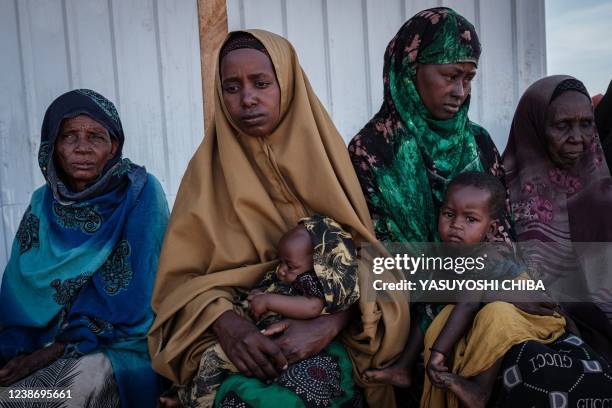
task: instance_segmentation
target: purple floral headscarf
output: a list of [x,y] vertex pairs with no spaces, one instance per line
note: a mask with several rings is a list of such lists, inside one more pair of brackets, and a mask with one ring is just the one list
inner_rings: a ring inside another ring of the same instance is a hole
[[[571,169],[560,169],[550,159],[546,145],[545,134],[547,110],[558,89],[569,80],[580,82],[571,77],[558,75],[541,79],[528,88],[519,102],[512,124],[508,144],[503,156],[518,240],[523,241],[533,239],[546,242],[579,241],[612,241],[612,228],[603,236],[594,236],[588,231],[593,224],[601,222],[600,218],[592,216],[591,206],[602,199],[612,204],[612,190],[608,190],[604,186],[612,184],[612,180],[599,141],[595,127],[592,143],[578,163]],[[576,225],[575,219],[585,219],[586,224]],[[564,91],[577,91],[572,88]]]
[[[549,106],[565,80],[580,82],[569,76],[552,76],[541,79],[529,87],[520,100],[512,124],[508,145],[503,156],[518,241],[530,241],[521,245],[521,250],[533,278],[544,279],[548,290],[555,286],[553,297],[561,296],[564,302],[563,307],[577,325],[584,340],[599,353],[612,361],[612,303],[608,284],[602,282],[609,282],[607,270],[591,260],[603,260],[609,264],[611,260],[610,245],[590,244],[600,242],[612,242],[612,180],[595,127],[591,144],[578,162],[571,169],[562,169],[556,166],[549,157],[545,139],[546,117]],[[585,287],[589,291],[590,301],[576,295]],[[581,89],[567,89],[562,91],[577,91],[589,96],[582,85]],[[596,279],[592,279],[596,270],[604,273]]]

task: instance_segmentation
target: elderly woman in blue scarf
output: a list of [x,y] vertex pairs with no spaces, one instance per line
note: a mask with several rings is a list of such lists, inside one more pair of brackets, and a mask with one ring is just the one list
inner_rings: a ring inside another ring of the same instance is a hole
[[101,95],[91,90],[81,89],[62,94],[48,108],[43,121],[38,159],[46,184],[35,191],[17,232],[8,264],[4,272],[0,294],[0,387],[27,389],[33,387],[63,389],[69,406],[86,406],[94,402],[106,406],[155,406],[159,381],[151,369],[146,342],[146,334],[153,320],[150,301],[161,246],[168,218],[167,202],[159,182],[143,168],[122,157],[124,135],[120,119],[113,104]]

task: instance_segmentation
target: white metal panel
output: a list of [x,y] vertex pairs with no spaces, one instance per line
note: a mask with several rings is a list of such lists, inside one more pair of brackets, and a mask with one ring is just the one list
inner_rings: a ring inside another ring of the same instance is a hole
[[227,9],[228,31],[240,30],[239,29],[245,28],[244,17],[244,11],[243,2],[240,0],[227,1]]
[[159,49],[161,68],[161,82],[163,89],[163,121],[166,125],[164,134],[167,141],[168,178],[165,191],[168,196],[175,195],[189,160],[204,137],[204,126],[202,98],[202,86],[199,56],[199,37],[193,34],[198,32],[197,3],[183,0],[165,0],[158,3],[157,17],[159,21]]
[[420,11],[426,9],[439,6],[441,1],[433,0],[405,0],[404,3],[405,3],[404,10],[405,20],[407,20]]
[[518,83],[518,63],[516,59],[516,53],[514,15],[513,3],[506,0],[489,0],[480,2],[480,39],[483,50],[479,70],[481,76],[482,88],[476,98],[480,101],[481,111],[480,124],[488,130],[500,151],[504,149],[508,138],[510,125],[519,96]]
[[329,58],[327,47],[321,45],[327,44],[327,32],[326,15],[327,11],[323,6],[323,0],[313,0],[308,2],[300,1],[287,1],[287,37],[292,43],[297,52],[300,63],[310,82],[324,106],[330,106],[331,100],[331,85],[329,69]]
[[169,169],[167,146],[164,135],[166,124],[164,120],[164,100],[159,53],[159,32],[154,7],[156,3],[149,0],[133,0],[127,1],[113,0],[112,3],[115,38],[120,39],[116,44],[119,98],[121,103],[121,116],[126,137],[125,146],[125,154],[138,164],[144,164],[160,181],[165,190],[167,189]]
[[[23,90],[23,75],[21,67],[21,53],[19,27],[16,4],[12,1],[0,2],[0,26],[2,30],[0,37],[0,73],[0,142],[0,215],[4,214],[3,207],[16,202],[26,202],[34,188],[34,182],[32,160],[36,161],[34,156],[24,160],[24,156],[33,152],[35,147],[31,144],[33,139],[32,133],[37,133],[39,128],[30,131],[27,115],[26,99]],[[5,227],[6,223],[2,221],[0,236],[0,270],[3,270],[4,254],[8,251],[14,234]]]
[[478,18],[476,12],[476,1],[454,0],[444,0],[440,2],[442,6],[449,7],[456,11],[470,21],[475,27],[478,31]]
[[[17,14],[14,2],[0,2],[0,26],[5,27],[3,34],[0,38],[0,55],[4,55],[0,62],[0,72],[7,72],[8,74],[0,76],[0,95],[12,95],[18,93],[21,81],[19,48],[13,45],[18,42]],[[10,153],[17,141],[24,141],[28,139],[15,137],[18,130],[14,116],[20,113],[24,122],[25,104],[23,98],[12,101],[7,98],[0,98],[0,152]],[[12,190],[12,180],[9,176],[9,167],[7,161],[0,161],[0,283],[3,270],[3,261],[8,258],[9,243],[11,238],[4,226],[4,219],[3,200],[7,199]],[[29,165],[25,169],[30,170]]]
[[261,28],[281,35],[286,36],[286,24],[285,1],[281,0],[242,0],[244,11],[244,23],[246,28]]
[[114,63],[115,57],[113,47],[113,38],[109,21],[109,5],[108,1],[90,0],[66,0],[66,25],[68,34],[67,39],[71,64],[71,88],[86,88],[95,90],[112,101],[118,101],[117,90],[115,86],[117,74]]
[[369,107],[371,103],[369,88],[369,61],[366,57],[365,42],[365,31],[363,27],[364,11],[361,6],[363,4],[350,0],[335,0],[326,2],[328,19],[330,67],[331,79],[332,101],[330,106],[332,117],[341,134],[348,141],[357,133],[369,118]]
[[28,187],[28,191],[26,195],[15,196],[13,200],[3,201],[3,205],[28,202],[31,192],[38,186],[44,182],[36,158],[40,140],[40,130],[42,121],[46,108],[51,101],[70,87],[70,72],[68,50],[65,40],[66,36],[64,14],[61,1],[57,0],[43,1],[17,2],[18,8],[19,33],[22,49],[22,71],[25,84],[29,84],[25,89],[27,124],[27,140],[29,149],[24,151],[35,153],[26,159],[21,154],[12,157],[13,160],[18,157],[31,166],[32,182]]
[[15,232],[33,191],[44,182],[37,163],[37,153],[43,116],[50,102],[61,94],[71,89],[83,87],[94,89],[107,97],[117,105],[126,133],[125,156],[142,165],[159,178],[166,191],[168,200],[172,203],[186,165],[203,137],[203,122],[197,14],[196,0],[1,0],[0,5],[0,119],[0,273],[4,269]]
[[368,37],[368,55],[370,70],[369,68],[370,77],[369,81],[371,98],[371,107],[370,116],[378,111],[382,103],[384,90],[382,78],[385,51],[388,44],[405,21],[404,14],[404,0],[390,1],[385,1],[385,7],[381,7],[380,1],[374,0],[366,0],[366,12],[368,27],[367,33]]
[[[546,38],[544,18],[545,12],[545,5],[543,1],[520,0],[516,0],[516,38],[518,73],[518,93],[519,97],[535,80],[540,78],[547,72],[545,52],[546,48]],[[534,20],[534,16],[541,16],[541,21]]]

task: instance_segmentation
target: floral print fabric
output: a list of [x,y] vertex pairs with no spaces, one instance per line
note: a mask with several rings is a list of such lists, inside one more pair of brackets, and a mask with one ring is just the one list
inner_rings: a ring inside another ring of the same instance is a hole
[[[377,236],[381,241],[400,242],[427,242],[439,240],[437,232],[437,217],[447,183],[458,173],[471,170],[491,172],[503,181],[504,171],[499,155],[487,132],[467,118],[470,96],[453,117],[446,120],[438,120],[430,116],[415,87],[416,64],[442,64],[464,62],[477,63],[481,49],[475,29],[467,20],[450,9],[441,7],[422,11],[406,22],[389,44],[386,51],[383,76],[384,88],[384,101],[381,109],[350,142],[349,151],[373,219]],[[512,235],[509,217],[500,224],[497,236],[499,240],[509,241]]]

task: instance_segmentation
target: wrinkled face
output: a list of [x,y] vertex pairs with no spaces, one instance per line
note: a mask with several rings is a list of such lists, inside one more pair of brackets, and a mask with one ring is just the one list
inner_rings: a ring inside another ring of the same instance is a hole
[[299,225],[283,236],[278,245],[278,250],[279,264],[276,270],[277,277],[283,282],[287,284],[294,282],[297,276],[312,269],[313,267],[313,260],[312,253],[313,249],[310,237],[304,226]]
[[278,125],[280,118],[280,89],[271,60],[265,53],[249,48],[231,51],[222,59],[220,71],[224,103],[232,119],[242,132],[252,137],[263,137],[269,135]]
[[438,229],[440,237],[443,242],[455,243],[474,244],[483,241],[488,233],[494,233],[496,226],[496,222],[490,214],[490,207],[491,193],[482,189],[471,186],[454,185],[447,192],[444,204],[441,208],[439,216]]
[[457,63],[453,64],[429,64],[417,66],[415,86],[425,106],[433,118],[440,119],[447,119],[451,118],[456,114],[471,92],[471,82],[476,74],[476,66],[472,63]]
[[73,118],[63,120],[56,140],[54,149],[56,161],[66,177],[66,181],[71,189],[76,192],[84,190],[87,185],[99,177],[107,162],[113,158],[118,148],[118,142],[112,138],[105,127],[88,116],[80,115]]
[[568,169],[575,165],[592,143],[595,131],[593,110],[590,99],[578,91],[566,91],[553,100],[547,111],[547,119],[545,133],[545,139],[549,155],[554,164],[563,169]]

